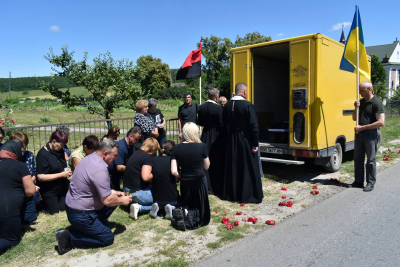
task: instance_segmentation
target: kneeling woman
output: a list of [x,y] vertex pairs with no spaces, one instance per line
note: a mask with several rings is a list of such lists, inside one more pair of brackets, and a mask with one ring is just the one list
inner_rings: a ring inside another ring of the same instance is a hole
[[39,189],[33,183],[30,172],[25,164],[21,162],[22,156],[21,143],[18,141],[10,140],[3,145],[0,152],[0,170],[1,174],[0,179],[1,186],[0,187],[0,252],[4,252],[9,248],[18,244],[21,238],[21,229],[20,210],[25,196],[30,197]]
[[136,220],[139,212],[150,212],[150,216],[154,219],[157,215],[158,208],[157,204],[153,205],[153,198],[151,190],[152,185],[151,184],[153,177],[152,172],[152,168],[154,164],[154,159],[153,155],[160,149],[159,142],[153,137],[146,139],[139,151],[134,152],[128,161],[125,170],[123,181],[123,185],[125,193],[129,190],[133,198],[131,207],[130,208],[130,217]]
[[[173,156],[171,162],[171,173],[176,177],[181,179],[181,199],[182,209],[173,209],[173,217],[171,221],[172,225],[178,229],[183,231],[187,229],[193,230],[209,224],[210,218],[210,209],[208,195],[207,183],[204,171],[208,169],[210,164],[207,152],[207,148],[205,144],[201,143],[199,136],[199,130],[196,124],[189,122],[183,128],[184,142],[174,147],[173,152]],[[178,171],[180,167],[180,172]]]

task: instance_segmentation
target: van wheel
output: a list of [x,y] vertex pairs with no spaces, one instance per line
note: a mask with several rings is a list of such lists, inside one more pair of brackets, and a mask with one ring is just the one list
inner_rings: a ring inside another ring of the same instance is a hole
[[335,149],[333,155],[330,157],[328,162],[326,166],[324,166],[324,169],[330,172],[336,172],[340,169],[342,161],[343,156],[342,152],[342,148],[340,144],[338,143],[335,144]]

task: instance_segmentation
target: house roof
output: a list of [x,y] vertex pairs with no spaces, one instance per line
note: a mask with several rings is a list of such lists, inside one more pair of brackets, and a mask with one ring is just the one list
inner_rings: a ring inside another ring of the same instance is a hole
[[391,44],[381,45],[365,47],[368,55],[376,54],[379,58],[382,61],[386,56],[387,55],[389,59],[391,57],[396,47],[399,43],[399,41],[396,41]]

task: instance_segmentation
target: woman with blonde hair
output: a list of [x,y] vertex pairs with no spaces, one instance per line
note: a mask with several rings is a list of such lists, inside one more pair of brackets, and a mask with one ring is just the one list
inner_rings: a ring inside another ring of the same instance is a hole
[[151,184],[153,177],[152,172],[152,168],[154,164],[154,155],[160,148],[158,141],[154,138],[150,137],[143,144],[139,151],[134,152],[128,161],[125,170],[123,181],[124,192],[130,192],[133,198],[130,208],[130,217],[136,220],[139,212],[150,212],[151,218],[156,218],[158,209],[158,206],[155,202],[153,206],[153,198],[151,190],[152,186]]
[[156,126],[155,122],[150,117],[146,115],[148,111],[148,101],[144,100],[138,100],[136,104],[136,112],[137,112],[134,118],[134,126],[138,126],[141,128],[142,132],[142,138],[144,142],[147,138],[152,137],[156,138],[159,136],[158,129]]
[[171,163],[171,172],[175,177],[181,181],[181,208],[174,209],[172,213],[173,217],[171,223],[175,228],[184,231],[188,229],[192,230],[209,224],[210,218],[210,209],[208,195],[207,183],[204,170],[208,170],[210,163],[208,156],[206,144],[201,143],[199,136],[199,130],[196,124],[189,122],[183,126],[183,132],[184,142],[174,147]]

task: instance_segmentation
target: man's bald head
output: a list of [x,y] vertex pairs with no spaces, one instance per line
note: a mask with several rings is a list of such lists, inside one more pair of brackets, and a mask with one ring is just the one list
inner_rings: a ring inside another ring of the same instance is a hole
[[239,83],[237,83],[235,87],[235,94],[240,94],[247,90],[247,85],[245,83],[241,82]]

